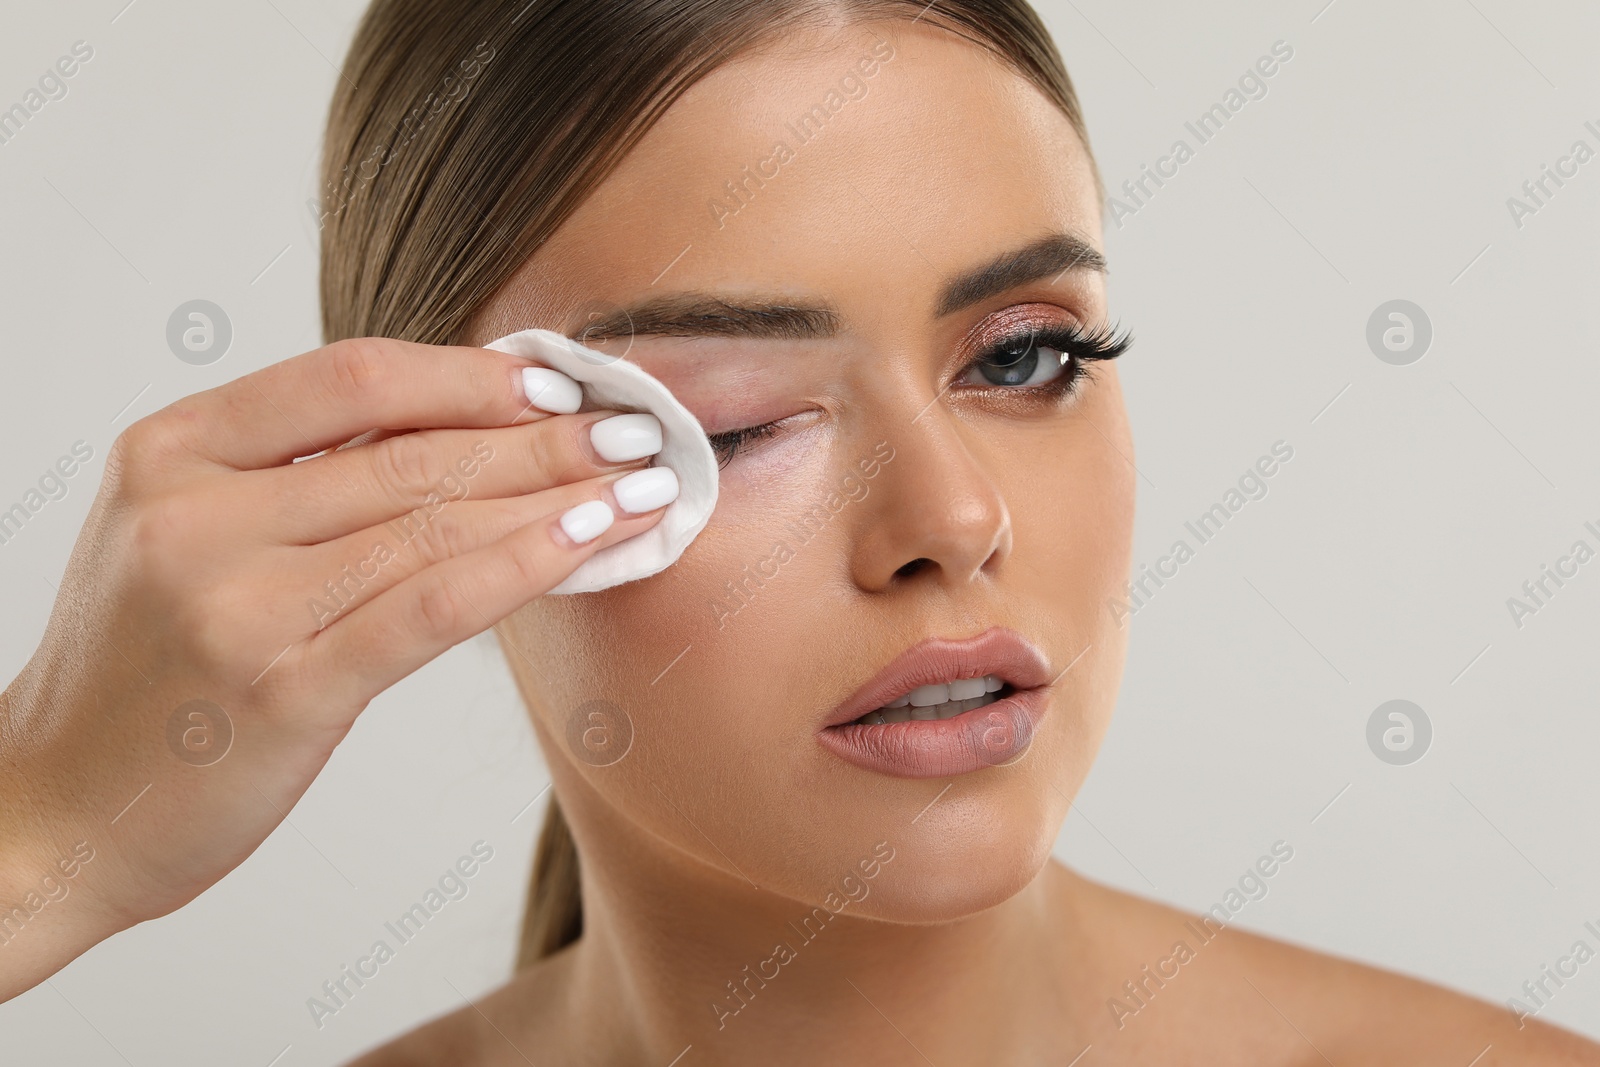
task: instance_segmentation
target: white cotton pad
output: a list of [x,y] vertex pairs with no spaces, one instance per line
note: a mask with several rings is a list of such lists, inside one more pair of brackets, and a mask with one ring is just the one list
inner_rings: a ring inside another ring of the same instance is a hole
[[706,525],[716,504],[719,472],[716,456],[698,420],[658,381],[635,364],[581,345],[556,331],[531,328],[493,341],[483,347],[520,356],[561,372],[578,381],[586,398],[585,410],[604,408],[623,412],[646,411],[656,416],[663,430],[663,447],[652,464],[672,468],[680,484],[679,497],[667,506],[661,520],[650,529],[597,552],[549,592],[556,594],[591,592],[652,575],[671,565]]

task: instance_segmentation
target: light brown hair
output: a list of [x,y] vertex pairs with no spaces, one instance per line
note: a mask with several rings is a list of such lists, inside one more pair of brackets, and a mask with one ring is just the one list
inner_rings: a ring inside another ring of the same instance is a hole
[[[320,287],[324,341],[375,335],[435,344],[457,343],[476,313],[577,208],[683,91],[735,55],[802,27],[891,18],[931,23],[985,47],[1038,87],[1066,116],[1087,151],[1090,145],[1073,85],[1045,25],[1024,0],[528,0],[373,0],[357,30],[331,103],[322,163],[323,195],[313,207],[322,230]],[[582,933],[579,854],[558,804],[552,796],[537,850],[517,960],[519,969],[575,941]]]

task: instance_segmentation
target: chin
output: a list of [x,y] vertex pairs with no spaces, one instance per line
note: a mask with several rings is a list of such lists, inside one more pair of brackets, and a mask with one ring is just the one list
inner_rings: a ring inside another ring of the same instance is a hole
[[894,860],[882,868],[869,896],[856,906],[857,916],[895,923],[926,924],[954,922],[998,906],[1026,889],[1049,863],[1056,829],[1045,810],[1023,813],[985,812],[982,821],[970,817],[971,813],[947,812],[945,819],[932,821],[933,811],[896,839]]

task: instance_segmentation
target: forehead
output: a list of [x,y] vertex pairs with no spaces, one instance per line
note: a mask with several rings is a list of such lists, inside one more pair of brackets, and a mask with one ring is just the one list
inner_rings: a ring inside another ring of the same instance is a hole
[[[1076,234],[1100,246],[1099,211],[1089,156],[1064,115],[1033,84],[981,47],[922,21],[888,20],[807,30],[723,64],[682,95],[498,298],[529,318],[558,329],[581,327],[585,314],[644,295],[687,289],[753,290],[829,296],[848,317],[869,315],[892,281],[898,301],[925,300],[929,314],[940,279],[1052,230]],[[1086,275],[1080,284],[1093,289],[1099,277]]]

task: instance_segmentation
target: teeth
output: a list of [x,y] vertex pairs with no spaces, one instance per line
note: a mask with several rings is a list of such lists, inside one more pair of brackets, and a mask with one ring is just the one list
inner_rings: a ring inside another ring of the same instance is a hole
[[857,722],[861,724],[876,725],[912,721],[929,721],[947,719],[994,702],[1004,683],[993,674],[981,678],[956,680],[950,683],[922,686],[888,704],[861,717]]
[[966,700],[981,696],[986,692],[987,677],[965,679],[952,682],[948,684],[948,695],[950,700]]

